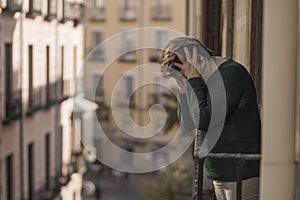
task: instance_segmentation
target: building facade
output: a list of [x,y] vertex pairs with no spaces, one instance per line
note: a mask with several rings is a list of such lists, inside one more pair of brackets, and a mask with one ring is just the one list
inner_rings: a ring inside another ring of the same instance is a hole
[[[165,28],[174,30],[183,35],[186,31],[185,27],[186,15],[185,1],[179,1],[175,3],[170,0],[119,0],[115,1],[101,0],[92,0],[87,3],[86,9],[85,22],[86,26],[85,33],[85,84],[86,98],[98,103],[99,107],[97,113],[98,120],[94,120],[96,142],[98,141],[97,155],[101,157],[109,155],[98,131],[97,126],[100,125],[107,136],[119,146],[128,151],[139,152],[146,151],[152,151],[163,146],[170,140],[169,136],[164,130],[158,131],[156,138],[151,142],[147,139],[141,140],[128,137],[123,132],[131,133],[136,132],[138,137],[148,137],[155,135],[156,131],[164,126],[164,121],[166,117],[165,112],[158,108],[151,109],[152,121],[150,120],[149,111],[152,105],[157,104],[164,104],[163,94],[167,90],[158,84],[167,85],[167,81],[162,77],[159,68],[158,61],[161,51],[157,49],[161,49],[173,36]],[[137,50],[138,47],[148,42],[158,48],[156,49],[146,48]],[[139,133],[133,123],[143,126],[149,125],[147,131],[140,131]],[[158,83],[156,84],[149,84],[139,89],[135,88],[141,85],[145,81]],[[154,29],[143,32],[137,31],[137,28],[149,28],[150,26]],[[118,160],[125,160],[121,156],[112,158]],[[112,106],[116,110],[112,116]],[[169,132],[176,133],[176,129]],[[129,107],[130,115],[127,113]],[[143,65],[148,67],[142,68]]]
[[17,199],[81,199],[82,178],[75,165],[74,156],[81,151],[80,146],[76,145],[78,139],[72,126],[73,96],[79,92],[75,88],[76,75],[83,58],[83,26],[80,21],[82,10],[82,1],[76,0],[65,0],[61,1],[51,0],[1,0],[0,5],[0,94],[0,192],[0,199],[10,200]]

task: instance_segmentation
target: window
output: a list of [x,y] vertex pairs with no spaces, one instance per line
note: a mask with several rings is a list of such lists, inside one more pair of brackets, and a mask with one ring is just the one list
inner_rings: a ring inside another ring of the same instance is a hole
[[159,60],[161,53],[161,52],[168,40],[168,35],[167,31],[163,30],[157,30],[155,33],[155,47],[158,49],[153,50],[150,59],[153,62],[157,62]]
[[[132,97],[133,93],[133,77],[129,76],[126,76],[122,78],[120,84],[119,83],[120,96],[119,101],[121,105],[123,105],[129,102],[130,105],[132,105],[134,100]],[[124,105],[127,106],[129,105]]]
[[46,91],[47,89],[46,94],[47,98],[45,99],[47,99],[47,103],[50,103],[51,99],[50,97],[51,95],[50,86],[51,88],[50,83],[50,48],[48,45],[46,48]]
[[67,20],[76,20],[76,23],[80,21],[81,15],[81,9],[80,4],[75,2],[71,0],[62,0],[62,20],[63,22]]
[[34,198],[34,144],[32,143],[28,145],[28,176],[28,198],[29,200],[33,200]]
[[62,166],[62,160],[63,160],[62,158],[63,154],[62,156],[63,144],[63,127],[61,124],[57,130],[59,130],[56,132],[55,141],[55,168],[57,173],[60,174],[61,174],[62,170],[61,172]]
[[104,39],[104,35],[102,31],[93,31],[91,37],[91,53],[90,58],[93,60],[103,60],[104,58],[104,50],[103,45],[99,45]]
[[30,45],[28,47],[28,68],[29,72],[28,72],[29,74],[28,79],[29,83],[28,81],[29,97],[29,108],[32,108],[33,106],[33,78],[34,80],[33,71],[33,47],[34,46]]
[[135,47],[136,47],[135,41],[136,39],[135,34],[132,32],[126,32],[126,31],[122,33],[121,53],[123,55],[120,58],[121,61],[135,61],[136,59]]
[[65,58],[63,57],[65,57],[64,53],[65,55],[64,50],[65,52],[64,46],[61,46],[61,64],[60,62],[61,66],[61,70],[60,85],[60,94],[61,94],[60,96],[62,97],[64,93],[64,78]]
[[126,89],[125,98],[129,99],[131,97],[133,90],[133,78],[131,77],[125,77],[125,83]]
[[137,16],[136,4],[136,0],[122,0],[121,14],[120,19],[123,20],[136,20]]
[[34,80],[35,78],[34,73],[37,73],[35,72],[34,59],[34,47],[31,45],[29,45],[28,48],[28,91],[28,98],[28,107],[27,114],[30,115],[41,108],[42,102],[42,91],[40,87],[34,87]]
[[46,134],[45,139],[45,186],[46,190],[49,190],[50,188],[50,162],[51,164],[50,158],[51,154],[50,153],[51,150],[50,145],[51,145],[50,140],[50,134],[48,134],[50,133]]
[[90,10],[90,20],[93,21],[100,21],[105,20],[105,11],[104,0],[93,0],[93,4]]
[[29,0],[29,11],[27,15],[27,16],[34,17],[38,15],[41,15],[42,5],[42,0]]
[[165,99],[163,95],[165,93],[168,91],[167,89],[162,86],[166,85],[166,80],[158,76],[154,78],[154,89],[152,97],[153,97],[152,102],[154,104],[159,104],[164,105],[164,103],[167,103],[163,100]]
[[154,0],[152,10],[152,19],[155,20],[169,20],[171,19],[170,2],[167,0]]
[[[6,7],[7,8],[3,9],[11,12],[13,13],[22,11],[21,10],[21,0],[7,0],[6,3]],[[2,4],[5,5],[5,3]],[[1,1],[0,4],[2,3]]]
[[73,71],[74,69],[73,73],[74,77],[73,76],[74,80],[76,80],[77,76],[77,56],[78,58],[77,52],[77,48],[75,45],[73,48]]
[[160,49],[162,49],[167,42],[168,40],[168,35],[166,31],[164,30],[160,30],[156,31],[156,46]]
[[94,4],[93,6],[97,8],[103,8],[104,6],[104,0],[93,0]]
[[12,43],[7,43],[6,42],[4,51],[5,73],[5,95],[6,99],[5,100],[5,106],[6,112],[5,117],[5,121],[9,122],[10,121],[14,119],[19,118],[18,117],[20,113],[20,106],[19,108],[20,99],[19,90],[15,90],[14,88],[13,81],[13,77],[15,76],[13,73],[13,66],[12,62],[13,58]]
[[11,155],[6,158],[6,200],[13,200],[14,198],[14,181],[13,183],[14,175],[14,170],[13,155]]
[[47,17],[45,18],[51,19],[55,18],[57,13],[56,10],[57,3],[56,0],[48,0],[47,9]]
[[93,77],[93,85],[92,96],[95,96],[95,99],[96,103],[103,103],[104,99],[104,91],[103,82],[104,82],[103,80],[103,76],[96,74],[94,74]]

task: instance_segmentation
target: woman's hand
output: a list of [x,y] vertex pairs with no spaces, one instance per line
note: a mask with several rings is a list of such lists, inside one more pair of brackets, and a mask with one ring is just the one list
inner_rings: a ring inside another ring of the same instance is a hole
[[197,65],[200,69],[200,67],[204,67],[199,65],[197,57],[198,53],[197,54],[197,49],[195,46],[193,49],[193,53],[192,57],[187,47],[184,47],[184,50],[186,58],[185,58],[181,55],[177,53],[176,54],[178,58],[182,63],[183,64],[178,63],[174,63],[175,66],[181,69],[181,73],[188,79],[196,77],[201,77],[199,70],[197,70]]

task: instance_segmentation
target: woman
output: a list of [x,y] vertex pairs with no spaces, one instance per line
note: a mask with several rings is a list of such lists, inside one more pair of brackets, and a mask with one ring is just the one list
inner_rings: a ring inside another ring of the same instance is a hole
[[[206,148],[213,153],[244,153],[259,154],[260,150],[261,126],[254,84],[248,72],[242,65],[231,59],[215,56],[213,52],[195,39],[187,37],[181,37],[172,40],[167,44],[162,54],[161,61],[163,73],[171,76],[176,79],[179,89],[179,117],[181,124],[186,131],[190,131],[194,129],[201,130],[208,134],[207,130],[217,130],[217,126],[222,127],[220,133],[213,144],[212,148]],[[213,183],[216,195],[218,200],[234,200],[236,196],[236,165],[234,160],[230,160],[211,158],[205,158],[204,167],[207,176]],[[259,161],[246,161],[243,172],[242,195],[242,199],[252,200],[258,199],[259,189]],[[217,116],[222,116],[222,109],[225,113],[223,119],[223,123],[219,120],[212,120]],[[222,79],[221,87],[218,85]],[[222,93],[222,87],[225,91]]]

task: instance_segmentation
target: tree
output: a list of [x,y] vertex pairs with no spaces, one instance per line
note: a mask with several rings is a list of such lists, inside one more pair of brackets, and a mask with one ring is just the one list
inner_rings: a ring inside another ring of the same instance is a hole
[[156,184],[146,188],[146,199],[153,200],[153,199],[158,200],[178,200],[191,199],[192,195],[192,187],[193,173],[192,175],[193,169],[191,163],[185,162],[180,161],[175,163],[168,167],[165,171],[159,172],[160,173],[158,180]]

